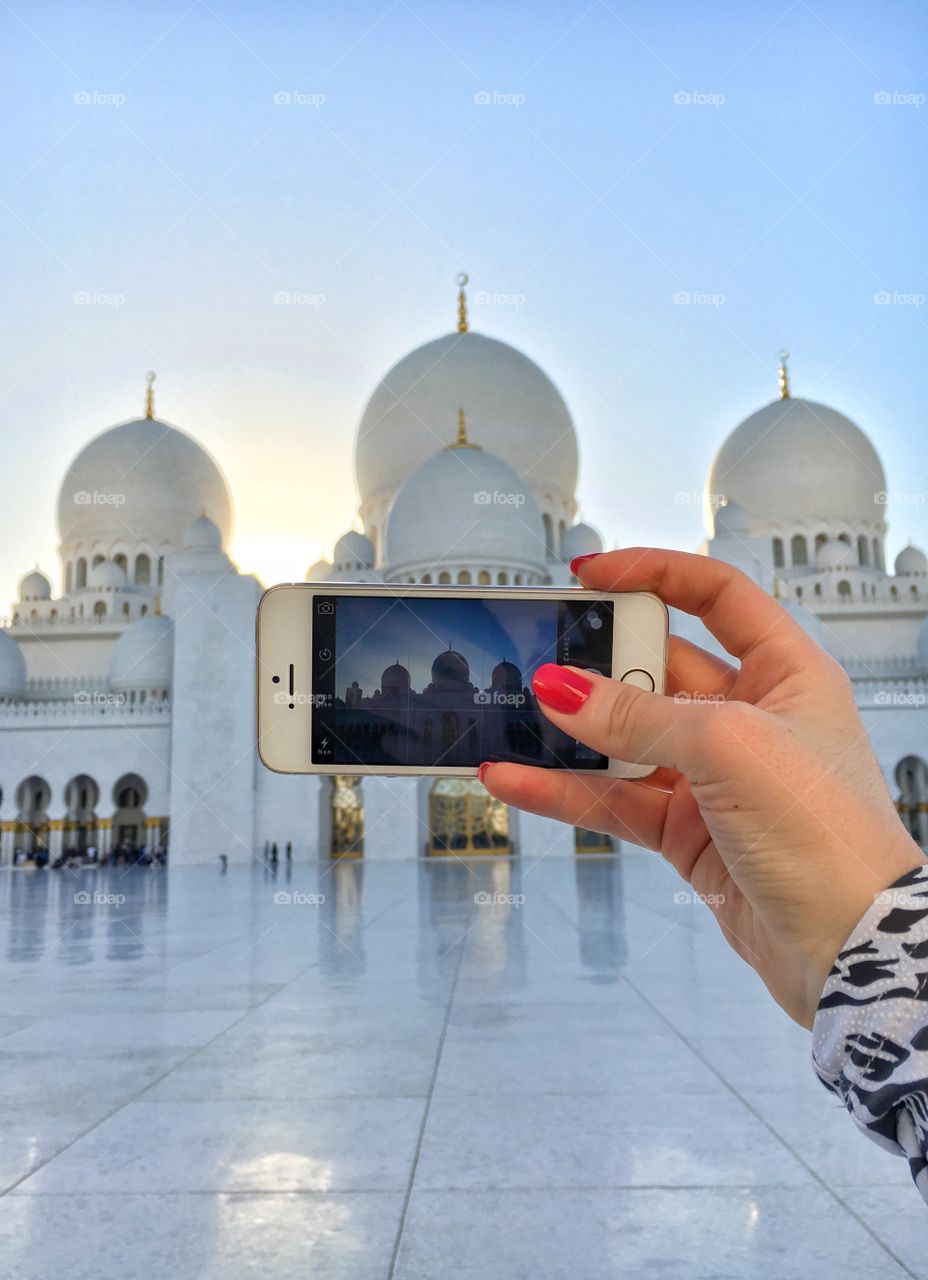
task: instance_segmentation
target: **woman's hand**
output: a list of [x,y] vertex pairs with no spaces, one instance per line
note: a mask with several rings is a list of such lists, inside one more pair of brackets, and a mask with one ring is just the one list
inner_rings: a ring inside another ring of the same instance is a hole
[[575,567],[584,587],[599,591],[652,590],[668,604],[699,617],[741,666],[732,666],[681,639],[671,636],[665,696],[571,668],[541,667],[532,682],[545,714],[558,728],[611,757],[659,766],[656,773],[640,782],[498,763],[482,767],[482,780],[500,801],[657,849],[711,906],[729,943],[760,975],[773,996],[796,1021],[810,1028],[825,979],[841,946],[878,893],[925,859],[899,820],[858,712],[847,675],[772,598],[738,570],[705,556],[652,549],[629,549],[587,558]]

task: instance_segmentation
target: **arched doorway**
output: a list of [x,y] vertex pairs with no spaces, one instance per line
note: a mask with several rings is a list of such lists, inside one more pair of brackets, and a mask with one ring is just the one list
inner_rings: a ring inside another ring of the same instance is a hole
[[364,808],[360,777],[347,775],[333,775],[331,781],[331,793],[330,797],[331,819],[330,856],[337,859],[362,857],[364,852]]
[[489,794],[478,780],[467,778],[440,778],[433,784],[429,796],[429,831],[428,854],[434,856],[504,856],[512,853],[508,808]]
[[114,853],[135,849],[145,842],[145,822],[146,816],[144,809],[148,796],[147,786],[140,776],[134,773],[127,773],[118,780],[113,789],[113,801],[115,810],[112,821],[113,835],[112,848]]
[[902,759],[896,766],[895,779],[900,791],[896,804],[901,820],[915,840],[923,847],[928,847],[928,765],[921,757],[910,755]]
[[65,790],[66,814],[64,832],[64,847],[74,849],[83,854],[89,846],[97,844],[96,809],[100,795],[99,788],[94,780],[86,774],[76,776],[69,781]]
[[31,858],[38,849],[47,849],[49,830],[48,808],[51,800],[51,789],[45,779],[33,774],[18,785],[16,796],[18,829],[15,838],[15,845],[26,853]]

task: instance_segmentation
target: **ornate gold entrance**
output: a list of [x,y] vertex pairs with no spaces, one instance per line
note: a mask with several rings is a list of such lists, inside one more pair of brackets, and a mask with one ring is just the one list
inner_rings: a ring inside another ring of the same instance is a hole
[[362,857],[364,852],[364,808],[360,777],[345,775],[333,775],[331,797],[331,829],[330,856],[337,859]]
[[433,856],[487,856],[511,854],[508,807],[492,797],[476,779],[458,778],[441,778],[434,783],[429,796],[429,832],[428,853]]

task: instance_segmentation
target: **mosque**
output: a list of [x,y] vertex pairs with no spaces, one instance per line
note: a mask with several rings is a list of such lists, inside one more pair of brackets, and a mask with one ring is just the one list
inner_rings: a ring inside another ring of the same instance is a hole
[[[38,568],[25,575],[0,638],[0,861],[93,846],[103,855],[128,847],[167,851],[171,864],[260,858],[267,842],[292,843],[294,858],[351,857],[388,858],[495,852],[537,856],[609,848],[608,839],[505,809],[474,780],[421,778],[282,776],[266,771],[256,757],[254,619],[262,583],[238,570],[228,555],[233,515],[231,495],[219,465],[190,434],[156,417],[151,374],[144,416],[105,429],[82,449],[64,475],[58,501],[60,588]],[[403,356],[375,388],[359,421],[355,449],[359,525],[339,538],[331,560],[311,565],[306,580],[527,586],[571,584],[570,559],[603,548],[598,532],[577,518],[578,443],[570,412],[550,376],[517,348],[470,329],[464,277],[459,279],[457,328]],[[879,456],[865,433],[836,409],[791,395],[784,352],[778,397],[749,416],[722,441],[705,481],[706,554],[739,566],[772,592],[846,668],[901,816],[923,846],[928,846],[928,768],[924,738],[928,677],[928,558],[909,545],[885,568],[887,484]],[[674,629],[707,644],[701,624],[675,615]],[[389,698],[392,677],[385,671],[383,689],[358,692],[358,698]],[[519,671],[499,674],[524,689],[530,681]]]

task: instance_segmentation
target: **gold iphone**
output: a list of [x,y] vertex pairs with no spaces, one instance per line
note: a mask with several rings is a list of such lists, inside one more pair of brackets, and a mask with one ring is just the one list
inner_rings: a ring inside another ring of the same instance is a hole
[[259,758],[272,770],[289,773],[474,776],[481,761],[501,761],[638,779],[653,771],[651,766],[612,760],[561,732],[541,712],[532,690],[532,673],[540,664],[552,662],[590,670],[663,693],[669,616],[662,600],[648,593],[601,594],[570,588],[500,588],[310,583],[273,586],[260,599],[257,617],[257,717]]

